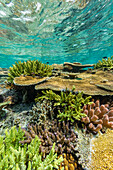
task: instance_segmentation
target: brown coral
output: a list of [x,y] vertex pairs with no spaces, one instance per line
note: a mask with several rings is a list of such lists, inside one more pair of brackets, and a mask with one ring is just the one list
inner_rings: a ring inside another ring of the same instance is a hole
[[57,122],[57,120],[53,120],[55,121],[51,122],[51,126],[50,127],[39,125],[32,126],[28,125],[28,130],[27,132],[24,128],[23,130],[27,139],[23,141],[20,141],[20,143],[30,143],[35,136],[38,135],[41,140],[41,143],[40,150],[43,154],[43,157],[45,157],[50,151],[52,147],[54,142],[56,143],[55,148],[56,153],[60,154],[65,153],[73,154],[77,153],[77,136],[73,129],[71,128],[73,128],[68,122],[67,124],[64,122]]
[[82,118],[82,122],[83,122],[87,125],[89,126],[87,127],[93,131],[97,132],[104,127],[113,129],[113,110],[111,107],[109,110],[109,106],[108,104],[102,105],[100,107],[100,103],[98,99],[96,102],[90,105],[85,105],[83,108],[83,113],[87,114],[86,115],[86,117]]

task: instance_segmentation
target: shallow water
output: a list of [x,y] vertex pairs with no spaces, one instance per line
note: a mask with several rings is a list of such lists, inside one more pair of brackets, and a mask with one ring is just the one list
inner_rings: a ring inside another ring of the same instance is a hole
[[28,59],[38,59],[43,62],[56,63],[62,63],[66,61],[71,62],[94,63],[106,56],[109,57],[113,54],[113,0],[85,0],[83,4],[79,1],[73,0],[48,0],[50,1],[44,0],[2,0],[0,3],[0,67],[9,67],[14,62],[19,60],[24,61]]

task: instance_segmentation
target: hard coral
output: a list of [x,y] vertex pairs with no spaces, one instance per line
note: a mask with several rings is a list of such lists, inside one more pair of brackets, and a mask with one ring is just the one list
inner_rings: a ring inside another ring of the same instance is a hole
[[83,92],[78,92],[77,95],[74,91],[75,89],[74,85],[71,91],[66,88],[65,90],[61,91],[61,94],[59,95],[55,92],[54,92],[51,90],[47,91],[47,89],[45,93],[45,91],[42,91],[43,95],[42,96],[35,99],[36,102],[40,100],[41,100],[41,101],[45,99],[52,102],[54,107],[56,107],[57,113],[57,118],[61,119],[59,120],[61,121],[65,121],[70,120],[68,121],[74,122],[75,120],[79,120],[86,115],[83,113],[82,112],[82,106],[88,104],[92,103],[90,101],[91,96],[84,98],[83,97]]
[[15,127],[12,127],[10,131],[8,132],[6,129],[5,135],[4,137],[0,135],[0,170],[8,170],[12,169],[19,170],[29,170],[33,169],[38,170],[42,170],[42,168],[43,166],[43,169],[52,170],[55,168],[58,169],[58,167],[63,160],[63,159],[61,156],[58,160],[57,155],[56,153],[55,155],[55,143],[54,143],[50,152],[46,157],[45,159],[42,159],[42,155],[39,152],[40,143],[41,143],[39,138],[36,135],[35,139],[33,139],[31,143],[26,146],[27,145],[22,146],[19,142],[19,140],[23,140],[24,138],[24,134],[21,128],[19,126],[18,132]]
[[50,118],[52,121],[53,117],[54,112],[53,114],[52,104],[51,101],[43,100],[42,102],[38,102],[31,108],[33,109],[29,111],[29,115],[31,116],[30,123],[36,124],[35,123],[42,125],[46,124],[47,123],[47,119]]
[[106,59],[102,59],[102,61],[99,60],[97,64],[94,65],[94,69],[100,69],[105,70],[109,70],[113,69],[113,56],[110,57],[112,58],[108,57],[107,61]]
[[38,125],[32,126],[28,125],[28,130],[27,132],[24,128],[23,130],[27,139],[23,141],[20,142],[23,143],[30,143],[35,136],[37,135],[41,139],[41,143],[40,150],[43,154],[43,156],[44,158],[46,154],[48,154],[54,142],[56,143],[55,148],[56,153],[60,154],[65,153],[73,154],[77,153],[76,147],[77,145],[77,137],[76,133],[72,129],[73,127],[67,123],[67,124],[63,122],[57,122],[56,120],[52,122],[50,127],[48,128],[46,124],[46,126],[42,126]]
[[62,153],[64,154],[60,155],[58,156],[61,157],[59,156],[63,156],[63,161],[60,166],[59,169],[60,170],[62,169],[60,168],[64,167],[65,170],[73,170],[77,169],[77,162],[71,154]]
[[104,134],[100,133],[99,133],[98,137],[92,139],[91,142],[91,154],[90,161],[88,167],[89,168],[95,170],[112,170],[113,168],[113,130],[107,129],[105,133]]
[[107,109],[109,108],[109,105],[105,104],[107,105],[101,105],[100,107],[100,103],[98,99],[96,102],[90,105],[85,105],[83,108],[83,113],[87,114],[86,115],[86,117],[82,118],[82,122],[83,122],[87,125],[89,126],[87,127],[93,131],[97,132],[104,127],[113,129],[113,109],[111,110]]
[[39,76],[43,77],[48,76],[50,76],[52,73],[52,66],[50,66],[46,64],[44,64],[37,60],[30,60],[22,63],[20,60],[18,63],[16,61],[15,63],[12,68],[11,66],[9,69],[8,77],[9,75],[8,80],[8,82],[13,83],[14,78],[17,77],[18,77],[23,74],[29,76],[34,76],[32,77]]

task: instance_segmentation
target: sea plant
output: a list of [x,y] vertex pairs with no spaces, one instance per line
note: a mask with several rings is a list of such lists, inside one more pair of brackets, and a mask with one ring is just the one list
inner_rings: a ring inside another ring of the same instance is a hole
[[42,77],[47,76],[51,76],[52,72],[52,66],[48,65],[49,64],[44,64],[40,61],[36,60],[27,60],[29,61],[20,62],[22,61],[15,62],[15,65],[14,63],[12,68],[11,66],[9,69],[8,77],[9,75],[8,79],[8,83],[9,82],[13,83],[14,78],[17,77],[18,77],[23,74],[23,75],[27,76],[25,75],[30,76],[40,76]]
[[109,59],[102,59],[102,61],[99,60],[94,66],[94,69],[100,69],[105,70],[109,70],[113,69],[113,56],[109,57],[107,58]]
[[45,99],[53,102],[53,107],[58,107],[58,112],[57,117],[60,118],[61,121],[66,120],[71,120],[69,121],[74,122],[74,120],[80,120],[81,118],[86,116],[83,112],[82,114],[83,108],[82,110],[83,105],[90,104],[91,104],[90,100],[91,96],[84,98],[83,97],[83,92],[78,92],[77,95],[74,91],[75,89],[74,85],[71,91],[68,91],[68,89],[64,90],[66,91],[61,91],[61,94],[60,95],[55,92],[54,92],[51,90],[42,91],[43,95],[41,97],[37,97],[35,100],[36,102],[42,100],[44,100]]
[[8,132],[6,129],[5,136],[6,137],[0,136],[0,170],[53,170],[53,168],[54,168],[58,169],[58,165],[63,161],[63,158],[61,156],[58,160],[57,158],[57,154],[55,154],[55,143],[54,143],[50,152],[43,161],[42,156],[42,155],[39,151],[40,146],[41,142],[37,135],[30,144],[27,144],[23,145],[18,141],[24,140],[24,133],[20,127],[19,128],[17,131],[15,127],[12,127],[10,131]]

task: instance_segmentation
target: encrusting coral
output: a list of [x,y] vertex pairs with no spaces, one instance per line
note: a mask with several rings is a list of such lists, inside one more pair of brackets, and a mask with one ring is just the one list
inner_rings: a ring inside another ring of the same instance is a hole
[[99,100],[95,101],[97,102],[90,104],[92,105],[85,105],[83,108],[83,113],[87,114],[86,115],[86,117],[82,118],[82,120],[81,121],[85,123],[87,126],[88,124],[88,128],[93,131],[97,132],[102,129],[102,127],[110,128],[113,129],[113,111],[112,107],[109,111],[109,106],[108,104],[102,105],[101,106]]
[[47,91],[47,89],[45,93],[45,91],[42,91],[43,95],[41,97],[37,97],[35,100],[36,102],[42,100],[46,99],[47,100],[51,101],[53,103],[53,107],[57,107],[57,111],[58,111],[57,115],[58,116],[56,117],[60,119],[60,121],[64,121],[71,120],[69,121],[74,122],[76,120],[80,120],[81,118],[87,116],[83,113],[82,112],[82,106],[88,104],[92,103],[90,101],[91,96],[85,98],[84,100],[83,95],[83,93],[82,92],[78,92],[77,94],[74,92],[75,88],[73,85],[72,91],[68,91],[67,89],[63,91],[62,90],[60,95],[59,95],[54,92],[51,90]]
[[19,142],[23,144],[28,143],[30,143],[35,136],[38,136],[41,140],[40,150],[43,154],[43,158],[44,157],[49,153],[52,146],[54,142],[56,143],[55,148],[55,152],[59,154],[66,153],[73,154],[77,153],[77,135],[72,128],[73,128],[68,122],[67,124],[64,122],[57,122],[57,120],[53,120],[55,121],[51,122],[51,126],[49,127],[48,128],[47,123],[45,126],[39,125],[32,126],[28,125],[28,130],[27,132],[24,128],[23,130],[25,133],[26,139],[22,141]]
[[9,69],[8,77],[9,75],[8,80],[8,82],[13,83],[14,78],[17,77],[18,77],[23,74],[23,75],[28,76],[34,76],[32,77],[39,76],[43,77],[46,76],[50,76],[52,73],[52,66],[45,64],[44,64],[37,60],[30,60],[22,63],[20,60],[18,63],[16,61],[15,63],[12,68],[11,66]]
[[49,154],[47,155],[45,159],[42,159],[42,156],[40,152],[39,154],[39,150],[41,142],[37,135],[33,140],[32,140],[30,144],[23,145],[18,141],[23,140],[24,140],[24,134],[21,128],[19,126],[18,132],[15,127],[12,127],[10,131],[8,133],[7,129],[5,133],[5,138],[2,136],[0,136],[0,170],[45,170],[43,169],[52,170],[54,168],[58,169],[60,167],[58,167],[63,160],[63,157],[57,158],[57,154],[55,152],[55,142],[53,145]]
[[113,168],[113,130],[109,129],[108,128],[104,134],[99,133],[98,137],[92,139],[91,144],[92,148],[91,146],[91,155],[89,165],[88,167],[92,170],[112,170]]

